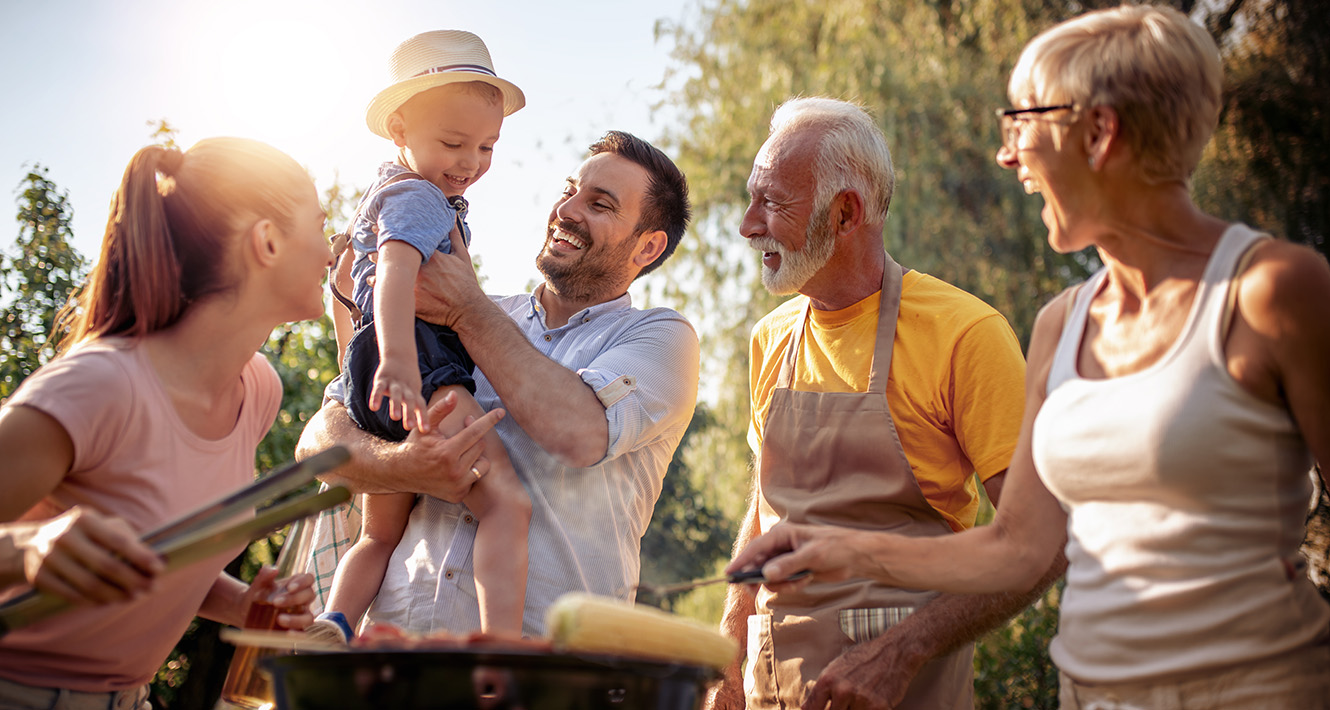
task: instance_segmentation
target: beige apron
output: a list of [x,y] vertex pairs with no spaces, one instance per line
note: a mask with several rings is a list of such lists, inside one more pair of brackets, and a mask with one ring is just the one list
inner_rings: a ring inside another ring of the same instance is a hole
[[[807,305],[790,342],[766,416],[758,475],[760,511],[764,520],[776,516],[793,522],[826,524],[920,536],[951,534],[951,528],[924,498],[903,451],[885,397],[900,301],[902,270],[888,255],[883,279],[876,341],[868,391],[863,393],[823,393],[792,390],[794,366],[808,318]],[[798,708],[822,670],[855,643],[868,640],[935,596],[933,592],[890,589],[861,579],[835,583],[814,583],[797,593],[774,594],[764,588],[758,593],[757,615],[749,619],[748,659],[745,682],[748,708]],[[973,707],[971,644],[929,663],[916,676],[900,708],[938,710]]]

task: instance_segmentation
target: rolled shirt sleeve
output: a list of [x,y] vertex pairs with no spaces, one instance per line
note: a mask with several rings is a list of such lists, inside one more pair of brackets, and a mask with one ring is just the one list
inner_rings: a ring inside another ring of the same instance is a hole
[[644,322],[641,328],[577,372],[583,381],[594,390],[605,407],[609,433],[608,447],[602,462],[621,456],[663,436],[676,425],[679,411],[691,413],[696,400],[699,365],[699,341],[690,324],[676,313],[663,312]]

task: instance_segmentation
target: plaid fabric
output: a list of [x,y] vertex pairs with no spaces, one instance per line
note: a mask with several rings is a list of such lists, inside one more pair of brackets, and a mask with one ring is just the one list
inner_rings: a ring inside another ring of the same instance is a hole
[[[315,578],[316,599],[310,604],[311,612],[317,615],[324,609],[332,585],[334,573],[338,562],[359,537],[362,526],[362,515],[363,495],[355,495],[347,502],[322,511],[317,518],[309,561],[305,571],[312,573]],[[322,488],[327,489],[326,483]]]
[[914,611],[914,607],[890,607],[886,608],[866,608],[841,610],[838,615],[842,631],[855,643],[861,643],[876,638],[893,626],[899,623]]

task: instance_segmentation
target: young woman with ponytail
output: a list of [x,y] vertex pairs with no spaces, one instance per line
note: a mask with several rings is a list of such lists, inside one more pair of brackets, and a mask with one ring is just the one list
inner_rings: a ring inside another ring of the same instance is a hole
[[33,586],[79,603],[76,609],[0,637],[0,708],[148,708],[146,685],[196,615],[239,626],[253,599],[283,589],[275,604],[294,608],[278,622],[300,629],[309,624],[310,575],[279,581],[269,568],[250,587],[221,571],[242,547],[168,575],[152,552],[137,541],[141,532],[253,481],[254,450],[277,416],[282,388],[274,370],[258,351],[277,324],[318,317],[323,311],[321,279],[332,259],[322,229],[324,218],[312,181],[294,160],[267,145],[240,138],[204,139],[185,153],[157,146],[141,149],[133,158],[115,195],[99,260],[81,291],[61,313],[56,333],[63,333],[60,356],[28,378],[0,410],[0,602]]

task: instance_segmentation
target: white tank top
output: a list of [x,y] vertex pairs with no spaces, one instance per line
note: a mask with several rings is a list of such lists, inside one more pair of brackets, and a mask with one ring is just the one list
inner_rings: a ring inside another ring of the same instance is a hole
[[1182,333],[1164,356],[1143,371],[1108,379],[1082,379],[1075,369],[1090,302],[1105,281],[1102,269],[1079,290],[1051,366],[1047,398],[1033,426],[1033,455],[1040,477],[1068,512],[1067,575],[1058,636],[1051,645],[1051,657],[1064,672],[1087,683],[1146,679],[1257,660],[1305,645],[1327,634],[1330,609],[1306,577],[1299,551],[1311,489],[1309,474],[1313,459],[1287,408],[1256,399],[1229,376],[1221,339],[1229,286],[1240,257],[1261,235],[1240,224],[1228,228],[1211,255]]

